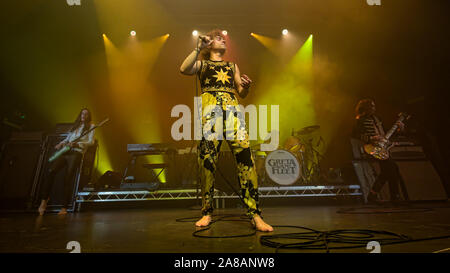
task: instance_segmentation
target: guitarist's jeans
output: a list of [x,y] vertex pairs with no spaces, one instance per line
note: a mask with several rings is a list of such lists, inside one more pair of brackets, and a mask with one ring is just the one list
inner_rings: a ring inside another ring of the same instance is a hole
[[399,199],[399,184],[402,178],[401,178],[398,167],[394,160],[390,159],[384,160],[378,160],[380,168],[380,173],[377,179],[373,185],[372,190],[378,194],[387,181],[389,183],[389,190],[392,202]]
[[80,164],[82,156],[82,154],[78,152],[74,151],[70,151],[65,154],[61,156],[56,160],[52,164],[48,170],[47,177],[44,184],[43,189],[41,193],[41,200],[45,200],[50,198],[50,193],[52,189],[53,185],[55,181],[55,177],[56,173],[67,165],[67,169],[64,178],[64,200],[63,207],[67,207],[68,204],[71,200],[71,195],[72,193],[70,185],[71,185],[71,180],[77,168]]

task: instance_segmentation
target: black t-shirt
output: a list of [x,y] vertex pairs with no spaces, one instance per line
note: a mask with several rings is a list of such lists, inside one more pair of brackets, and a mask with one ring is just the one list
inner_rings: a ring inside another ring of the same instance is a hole
[[373,115],[366,115],[360,117],[356,119],[356,124],[353,131],[353,137],[357,138],[362,140],[363,142],[368,143],[370,142],[370,137],[375,136],[384,136],[385,134],[383,126],[381,121],[377,116]]

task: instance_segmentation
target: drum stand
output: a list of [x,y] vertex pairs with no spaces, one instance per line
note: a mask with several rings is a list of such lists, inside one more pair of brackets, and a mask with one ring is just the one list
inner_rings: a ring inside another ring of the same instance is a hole
[[308,181],[309,174],[307,174],[307,170],[306,166],[305,159],[303,152],[304,151],[299,151],[295,154],[297,154],[297,158],[298,158],[300,162],[301,170],[300,174],[301,176],[301,180],[305,182],[309,182]]
[[[309,140],[309,143],[306,143],[306,147],[305,151],[306,155],[306,160],[305,160],[302,152],[302,163],[304,167],[302,171],[304,177],[304,181],[308,183],[311,183],[316,182],[321,175],[321,171],[320,162],[324,157],[314,148],[312,144],[312,140]],[[312,164],[309,166],[306,164],[308,163]]]

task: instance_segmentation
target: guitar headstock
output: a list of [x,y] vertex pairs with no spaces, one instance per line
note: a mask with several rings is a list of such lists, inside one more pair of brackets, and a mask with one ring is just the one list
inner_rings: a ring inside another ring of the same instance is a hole
[[407,120],[412,117],[411,116],[411,115],[405,112],[402,112],[398,114],[399,118],[399,119],[403,120]]
[[107,118],[105,119],[96,126],[98,127],[102,126],[110,120],[111,119]]

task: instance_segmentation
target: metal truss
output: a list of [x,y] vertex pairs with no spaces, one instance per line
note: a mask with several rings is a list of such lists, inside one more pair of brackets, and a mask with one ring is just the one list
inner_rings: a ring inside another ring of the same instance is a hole
[[76,203],[92,202],[106,202],[129,201],[159,200],[172,200],[176,199],[180,200],[187,199],[197,199],[197,189],[181,189],[179,190],[160,190],[156,191],[138,190],[129,190],[125,191],[121,190],[113,191],[85,192],[79,192],[77,196]]
[[[268,198],[291,197],[311,197],[342,196],[362,196],[361,189],[359,185],[337,185],[333,186],[303,186],[281,187],[259,187],[259,198]],[[239,198],[235,193],[228,193],[220,192],[218,198]]]
[[[125,191],[121,190],[113,191],[87,192],[79,192],[76,201],[78,203],[95,202],[108,202],[131,201],[160,200],[177,200],[196,199],[198,193],[196,189],[180,189],[178,190],[161,190],[157,191],[135,190],[137,191],[129,190]],[[360,185],[337,185],[335,186],[304,186],[282,187],[259,187],[260,198],[293,197],[346,196],[362,196]],[[226,193],[215,189],[214,199],[239,198],[235,193]]]

